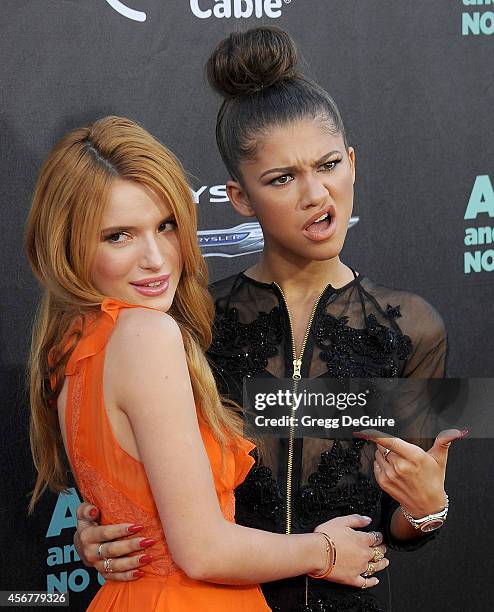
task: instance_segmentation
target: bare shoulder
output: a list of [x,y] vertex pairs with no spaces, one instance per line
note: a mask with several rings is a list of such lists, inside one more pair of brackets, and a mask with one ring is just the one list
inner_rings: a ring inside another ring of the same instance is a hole
[[143,308],[130,308],[121,312],[111,338],[109,345],[111,356],[118,361],[118,365],[122,368],[129,367],[147,367],[150,362],[162,362],[172,354],[183,351],[183,342],[179,327],[175,320],[169,315],[160,311]]
[[166,340],[172,340],[181,337],[179,326],[173,318],[169,314],[156,310],[145,308],[129,308],[122,311],[117,321],[113,335],[117,338],[130,342],[138,342],[151,336],[155,341]]

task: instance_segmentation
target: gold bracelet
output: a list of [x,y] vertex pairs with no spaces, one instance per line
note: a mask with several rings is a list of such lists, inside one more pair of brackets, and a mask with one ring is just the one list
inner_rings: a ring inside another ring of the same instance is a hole
[[319,579],[326,578],[331,574],[335,565],[336,561],[336,547],[334,542],[331,537],[324,532],[320,531],[313,533],[321,534],[324,538],[326,542],[326,555],[327,555],[325,568],[322,572],[318,574],[312,573],[308,573],[308,576]]

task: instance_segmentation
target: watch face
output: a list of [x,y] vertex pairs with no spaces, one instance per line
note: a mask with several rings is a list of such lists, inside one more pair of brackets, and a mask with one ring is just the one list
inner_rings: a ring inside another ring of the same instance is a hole
[[425,523],[420,526],[420,530],[424,532],[430,532],[435,530],[442,526],[444,524],[444,520],[440,519],[434,519]]

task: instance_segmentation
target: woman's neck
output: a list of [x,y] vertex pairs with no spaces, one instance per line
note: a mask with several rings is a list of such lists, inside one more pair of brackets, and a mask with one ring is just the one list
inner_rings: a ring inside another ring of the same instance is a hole
[[317,295],[329,284],[336,288],[342,287],[352,281],[354,277],[352,270],[339,260],[338,256],[328,260],[320,261],[291,261],[268,252],[264,251],[257,263],[246,271],[246,275],[258,281],[267,283],[276,282],[281,288],[285,294],[289,294],[295,297],[300,296],[306,298],[310,296]]

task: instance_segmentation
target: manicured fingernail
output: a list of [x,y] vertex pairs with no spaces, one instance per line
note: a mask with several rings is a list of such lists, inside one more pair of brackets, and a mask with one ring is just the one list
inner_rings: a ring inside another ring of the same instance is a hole
[[155,544],[156,542],[156,540],[155,539],[147,538],[140,541],[139,546],[142,548],[146,548],[151,546]]
[[92,508],[89,512],[89,514],[91,518],[95,518],[98,514],[98,510],[96,508]]
[[376,585],[379,584],[380,580],[379,582],[379,579],[376,578]]
[[134,570],[132,574],[134,576],[132,577],[138,578],[144,575],[144,572],[142,570],[136,569],[138,570]]
[[362,517],[363,519],[368,521],[372,521],[372,518],[364,515],[362,515]]
[[127,530],[130,533],[136,533],[143,529],[143,526],[141,525],[132,525],[128,527]]
[[386,568],[389,564],[389,560],[387,559],[385,559],[385,566]]
[[145,564],[149,563],[152,559],[153,558],[152,555],[146,554],[139,557],[139,563],[141,564]]

